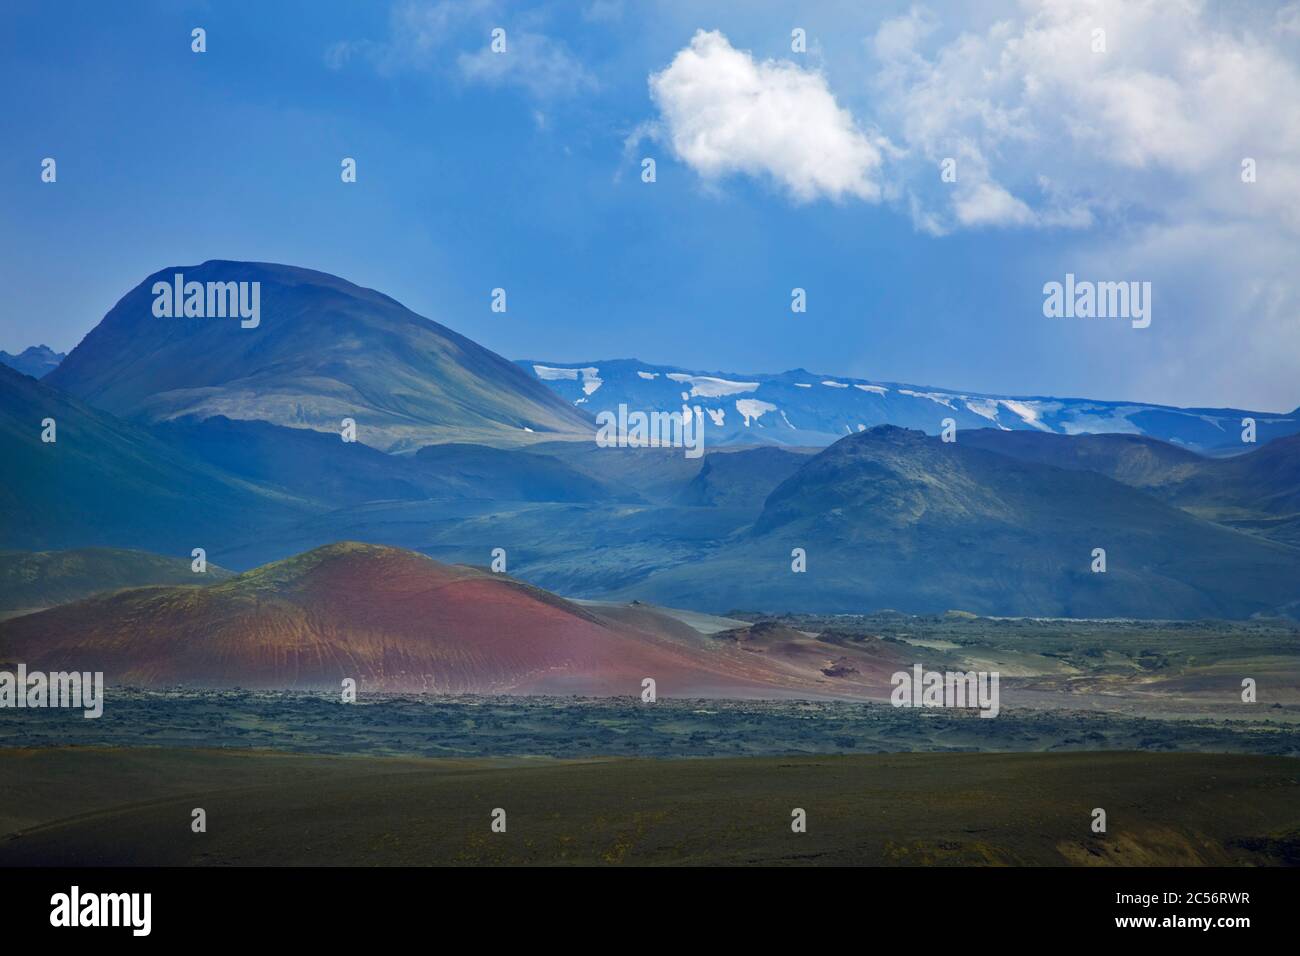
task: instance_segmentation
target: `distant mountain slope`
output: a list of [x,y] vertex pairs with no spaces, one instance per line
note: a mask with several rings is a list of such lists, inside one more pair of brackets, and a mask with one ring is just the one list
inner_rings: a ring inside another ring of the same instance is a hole
[[586,474],[551,456],[514,449],[499,449],[479,445],[450,443],[423,447],[414,455],[414,466],[424,474],[443,476],[456,484],[460,497],[527,502],[572,502],[635,501],[639,499],[635,492],[620,488],[616,480],[605,480]]
[[[182,417],[250,419],[338,434],[344,418],[356,420],[359,441],[384,450],[400,450],[448,440],[522,445],[541,433],[565,435],[592,434],[592,422],[513,364],[447,328],[409,311],[391,298],[324,273],[278,264],[215,260],[159,270],[126,294],[48,378],[47,382],[115,415],[155,422]],[[189,282],[260,282],[260,323],[245,329],[238,318],[158,318],[153,313],[155,281],[170,283],[178,272]]]
[[16,356],[0,349],[0,363],[32,377],[39,379],[53,370],[66,357],[65,353],[57,353],[44,345],[28,347]]
[[231,474],[278,489],[332,509],[382,501],[467,500],[526,501],[600,501],[636,500],[637,495],[586,475],[551,457],[522,450],[456,443],[426,446],[413,455],[387,454],[358,442],[346,443],[337,435],[256,421],[234,421],[221,416],[202,420],[187,418],[154,425],[152,431],[176,447]]
[[1260,442],[1300,432],[1300,411],[1284,414],[1225,409],[1187,409],[1136,403],[1063,398],[993,395],[813,373],[800,369],[774,374],[704,372],[625,359],[578,363],[520,360],[520,366],[571,403],[594,414],[626,404],[630,409],[677,411],[685,399],[707,411],[705,445],[766,444],[789,446],[825,446],[849,434],[887,423],[938,435],[944,418],[952,418],[960,429],[994,428],[1063,434],[1116,433],[1147,435],[1193,449],[1239,448],[1242,417],[1255,417]]
[[27,552],[0,552],[0,617],[47,608],[102,592],[149,585],[210,584],[230,578],[231,572],[210,563],[202,574],[192,570],[191,557],[176,557],[122,549],[88,548],[62,551]]
[[[41,670],[102,670],[110,684],[319,689],[339,692],[343,678],[355,678],[360,694],[377,691],[456,693],[561,693],[637,696],[646,677],[654,678],[659,694],[685,696],[857,696],[886,693],[890,650],[878,644],[851,651],[791,633],[761,655],[704,635],[677,620],[647,608],[586,608],[500,575],[461,566],[450,566],[398,549],[343,542],[265,566],[210,587],[159,587],[121,591],[0,623],[0,662],[22,661]],[[822,673],[840,660],[843,678]]]
[[682,449],[665,447],[620,448],[598,446],[593,440],[585,441],[559,441],[543,442],[529,448],[530,453],[543,454],[553,457],[595,480],[627,489],[649,501],[664,503],[675,502],[701,469],[707,457],[687,458]]
[[[520,450],[458,445],[433,447],[417,455],[390,455],[332,434],[250,421],[178,419],[149,426],[126,422],[5,367],[0,368],[0,548],[29,550],[94,547],[138,549],[187,556],[193,547],[205,547],[210,561],[238,546],[285,540],[290,528],[318,514],[327,540],[338,540],[326,514],[383,501],[447,502],[449,508],[498,506],[507,501],[615,502],[639,500],[635,492],[578,470],[553,457]],[[55,419],[57,441],[47,444],[40,439],[45,418]],[[293,553],[287,546],[272,544],[261,560]]]
[[1069,469],[1093,471],[1134,487],[1155,489],[1178,485],[1213,461],[1187,449],[1147,436],[1116,434],[1068,436],[1026,431],[1008,432],[990,429],[960,431],[957,442],[965,446],[981,448],[1011,457]]
[[[836,611],[889,607],[928,613],[955,607],[987,614],[1056,616],[1239,617],[1297,607],[1300,600],[1300,551],[1203,521],[1132,488],[1093,472],[1055,468],[887,426],[846,438],[817,455],[772,493],[751,532],[733,537],[689,565],[668,568],[619,593],[705,610],[740,608]],[[1107,573],[1090,571],[1093,548],[1107,550]],[[807,572],[791,572],[791,550],[806,550]]]
[[1300,436],[1290,436],[1272,441],[1242,455],[1206,461],[1197,471],[1170,488],[1170,499],[1181,506],[1229,518],[1236,512],[1265,514],[1280,518],[1300,518]]
[[[493,547],[506,549],[511,574],[560,593],[581,598],[652,601],[660,605],[716,612],[743,609],[767,611],[863,612],[889,608],[928,614],[955,608],[996,615],[1137,617],[1183,619],[1300,611],[1300,550],[1210,522],[1101,474],[1031,462],[886,427],[844,439],[806,462],[756,509],[738,501],[701,506],[676,503],[693,479],[687,479],[670,498],[646,503],[421,501],[374,503],[306,519],[286,537],[263,536],[222,560],[241,567],[344,537],[412,548],[444,561],[487,563]],[[1092,549],[1107,549],[1107,573],[1091,573]],[[807,551],[807,573],[791,572],[792,548]],[[620,450],[607,450],[619,469],[629,464]]]
[[963,432],[960,442],[1024,460],[1030,460],[1066,468],[1095,471],[1144,490],[1193,514],[1230,526],[1255,532],[1288,544],[1300,545],[1300,436],[1286,436],[1258,446],[1248,446],[1249,452],[1228,457],[1204,457],[1156,440],[1138,436],[1116,435],[1067,437],[1035,433],[984,430]]
[[701,469],[680,497],[679,502],[687,505],[750,508],[756,513],[761,509],[767,497],[775,488],[807,462],[808,455],[771,447],[761,447],[730,452],[717,452],[706,455]]
[[[307,513],[306,504],[238,479],[195,460],[139,426],[122,421],[42,383],[0,365],[0,544],[0,548],[36,550],[98,546],[128,547],[168,554],[188,555],[193,547],[216,548],[218,542],[267,534]],[[42,442],[43,420],[54,419],[56,442]]]
[[379,500],[416,500],[452,494],[450,481],[415,466],[409,456],[390,455],[360,442],[344,442],[339,435],[257,421],[238,421],[219,416],[201,420],[186,418],[159,423],[150,430],[173,446],[229,474],[267,485],[330,509]]

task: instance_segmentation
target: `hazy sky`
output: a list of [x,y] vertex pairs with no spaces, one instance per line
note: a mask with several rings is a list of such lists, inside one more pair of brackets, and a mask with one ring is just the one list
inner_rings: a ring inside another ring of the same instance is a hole
[[[706,370],[756,373],[791,368],[972,390],[1292,410],[1300,395],[1300,6],[1259,4],[1015,2],[974,4],[842,3],[711,3],[261,2],[103,4],[8,0],[0,11],[0,349],[43,343],[69,350],[123,294],[156,268],[217,258],[269,260],[320,269],[379,290],[509,357],[564,361],[627,357]],[[1152,325],[1139,330],[1123,319],[1045,318],[1042,286],[1070,272],[1082,280],[1151,282]],[[510,296],[507,315],[490,312],[490,290],[500,285]],[[341,158],[357,159],[358,182],[340,182]],[[790,312],[791,288],[807,289],[808,312]],[[192,28],[207,30],[207,53],[191,52]],[[57,159],[57,183],[41,182],[43,158]],[[641,182],[642,158],[656,159],[657,182]],[[493,27],[506,30],[506,53],[489,50]],[[956,159],[956,183],[941,179],[943,159]],[[806,52],[791,51],[793,29],[806,31]],[[1255,182],[1243,182],[1243,159],[1254,160]]]

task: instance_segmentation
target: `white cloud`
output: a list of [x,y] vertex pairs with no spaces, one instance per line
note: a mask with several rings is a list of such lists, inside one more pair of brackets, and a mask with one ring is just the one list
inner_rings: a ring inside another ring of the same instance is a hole
[[[1300,205],[1293,200],[1300,182],[1300,111],[1295,106],[1300,77],[1295,58],[1267,37],[1298,18],[1288,8],[1253,22],[1212,16],[1197,0],[1145,0],[1104,4],[1097,0],[1024,0],[1017,15],[939,39],[941,21],[921,7],[879,26],[868,48],[879,64],[873,87],[880,120],[914,160],[906,168],[917,226],[935,232],[970,226],[1003,225],[1082,226],[1148,216],[1182,222],[1204,216],[1257,219],[1300,233]],[[1246,190],[1239,178],[1240,162],[1249,155],[1270,172]],[[949,156],[957,160],[958,182],[941,183],[937,165]],[[1093,52],[1094,30],[1105,30],[1105,52]]]
[[666,139],[677,156],[708,181],[735,173],[769,177],[802,203],[824,197],[836,200],[849,196],[876,202],[882,196],[877,177],[882,161],[881,144],[860,131],[849,111],[838,105],[823,76],[787,61],[756,61],[750,53],[735,49],[722,33],[699,31],[664,70],[649,77],[651,95],[661,115],[655,132]]
[[982,181],[969,190],[962,190],[954,199],[953,205],[957,220],[964,226],[1007,225],[1027,225],[1036,222],[1035,215],[1024,202],[1016,198],[999,185]]
[[[889,165],[917,229],[936,235],[995,227],[1066,230],[1061,241],[1047,244],[1032,258],[1039,282],[1071,272],[1090,278],[1153,282],[1153,326],[1139,333],[1063,327],[1072,354],[1085,355],[1095,369],[1124,367],[1137,389],[1182,404],[1204,403],[1210,394],[1246,407],[1289,410],[1295,406],[1295,356],[1300,348],[1300,293],[1294,264],[1300,259],[1300,82],[1300,4],[1211,6],[1197,0],[1020,0],[1012,9],[955,24],[919,7],[877,26],[866,47],[872,70],[866,106],[906,157]],[[947,156],[957,160],[958,182],[942,182],[939,166]],[[1256,164],[1257,182],[1242,182],[1242,161],[1249,156]],[[1105,52],[1093,52],[1094,30],[1105,30]]]

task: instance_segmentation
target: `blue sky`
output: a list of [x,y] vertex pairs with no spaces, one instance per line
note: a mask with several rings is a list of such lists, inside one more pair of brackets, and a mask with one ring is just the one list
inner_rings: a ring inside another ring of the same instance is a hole
[[[627,357],[712,371],[761,372],[791,368],[972,390],[1291,410],[1300,404],[1300,113],[1300,9],[1293,4],[992,3],[975,5],[852,4],[674,3],[501,4],[484,0],[378,3],[72,3],[11,0],[0,14],[0,278],[5,282],[0,348],[72,347],[126,291],[155,269],[213,258],[265,259],[321,269],[377,289],[509,357],[572,361]],[[1042,285],[1069,272],[1098,281],[1152,281],[1153,323],[1044,318]],[[490,289],[507,288],[509,313],[490,312]],[[341,157],[357,158],[358,183],[340,182]],[[807,289],[808,313],[790,313],[790,289]],[[190,52],[191,28],[207,29],[207,53]],[[939,163],[957,158],[958,183],[941,182]],[[40,182],[40,161],[57,159],[58,182]],[[488,50],[492,28],[506,29],[507,53]],[[657,182],[641,182],[640,160],[655,157]],[[1241,182],[1241,158],[1256,160],[1257,181]],[[790,50],[794,27],[807,31],[807,52]],[[1100,27],[1107,49],[1090,48]]]

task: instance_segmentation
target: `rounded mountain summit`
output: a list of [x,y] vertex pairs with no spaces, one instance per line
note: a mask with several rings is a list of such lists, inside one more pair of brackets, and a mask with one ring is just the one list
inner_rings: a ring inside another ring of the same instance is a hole
[[591,419],[511,362],[442,325],[418,315],[387,296],[329,274],[281,264],[211,260],[200,265],[171,267],[155,272],[126,294],[48,378],[47,382],[115,415],[148,422],[221,416],[338,433],[345,417],[356,421],[359,441],[387,451],[399,451],[452,440],[508,446],[548,438],[590,437],[594,429]]

